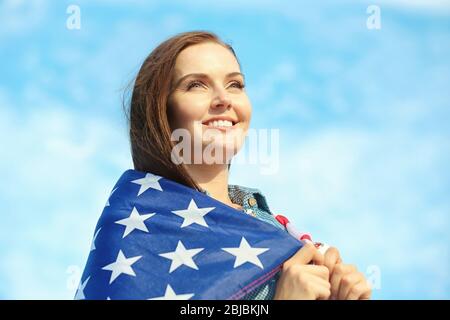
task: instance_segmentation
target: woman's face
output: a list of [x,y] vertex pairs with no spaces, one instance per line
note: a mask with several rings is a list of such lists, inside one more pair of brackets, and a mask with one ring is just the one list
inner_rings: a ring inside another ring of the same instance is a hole
[[176,60],[174,76],[172,80],[172,90],[168,100],[169,119],[172,130],[182,128],[187,130],[193,140],[200,141],[202,151],[209,145],[220,148],[233,154],[237,153],[243,143],[249,127],[251,116],[251,104],[243,86],[245,85],[243,76],[240,72],[240,67],[235,57],[228,49],[217,43],[209,42],[190,46],[181,51]]

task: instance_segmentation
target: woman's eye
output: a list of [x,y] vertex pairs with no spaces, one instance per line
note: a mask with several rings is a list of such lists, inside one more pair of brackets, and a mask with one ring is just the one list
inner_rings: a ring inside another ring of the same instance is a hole
[[243,89],[245,86],[246,85],[238,81],[234,81],[232,85],[230,86],[235,86],[236,88]]
[[187,89],[189,90],[194,87],[198,87],[202,85],[203,84],[197,81],[192,81],[194,82],[190,82]]
[[233,81],[233,82],[230,87],[238,88],[239,89],[243,89],[245,86],[246,85],[238,81]]
[[[192,88],[204,86],[202,85],[204,84],[198,81],[193,81],[188,84],[187,90],[190,90]],[[234,81],[231,85],[231,87],[240,88],[238,89],[242,89],[246,86],[244,84],[238,81]]]

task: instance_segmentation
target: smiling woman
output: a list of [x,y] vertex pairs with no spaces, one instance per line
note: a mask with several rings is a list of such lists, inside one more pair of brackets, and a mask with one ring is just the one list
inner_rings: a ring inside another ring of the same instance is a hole
[[[182,128],[187,129],[195,138],[195,124],[201,124],[221,130],[231,124],[237,135],[236,139],[243,141],[250,122],[251,104],[244,90],[244,77],[240,70],[240,65],[233,48],[223,42],[214,34],[205,32],[191,32],[178,35],[160,44],[144,62],[135,81],[130,106],[130,138],[135,169],[160,175],[194,188],[199,189],[203,179],[196,179],[192,177],[202,171],[201,165],[188,167],[174,164],[170,157],[173,147],[170,137],[175,129]],[[206,128],[203,128],[201,133],[203,138]],[[233,106],[229,105],[232,97]],[[216,190],[209,191],[216,194]]]
[[[127,299],[131,298],[266,299],[327,299],[331,296],[337,299],[368,299],[370,290],[363,276],[352,266],[343,264],[335,247],[322,253],[311,241],[305,244],[303,235],[294,231],[285,217],[273,215],[263,194],[257,189],[228,184],[231,158],[240,150],[250,126],[252,106],[245,90],[244,76],[235,52],[231,46],[221,41],[214,33],[198,31],[179,34],[160,44],[145,60],[135,80],[129,110],[130,137],[134,169],[124,173],[113,190],[95,232],[93,247],[77,294],[78,298],[106,298]],[[174,161],[174,133],[181,131],[183,140],[194,141],[191,150],[185,150],[177,156],[185,160],[192,154],[201,161]],[[212,163],[201,158],[205,150],[228,155]],[[130,282],[130,276],[136,277],[136,282]]]

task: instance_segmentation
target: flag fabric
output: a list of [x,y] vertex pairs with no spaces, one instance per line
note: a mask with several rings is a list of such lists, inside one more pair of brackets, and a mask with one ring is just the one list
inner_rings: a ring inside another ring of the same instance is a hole
[[79,299],[239,299],[274,276],[280,269],[283,263],[302,247],[302,242],[296,239],[286,232],[237,210],[198,191],[160,176],[134,170],[128,170],[122,174],[113,189],[96,227],[90,253],[75,298]]

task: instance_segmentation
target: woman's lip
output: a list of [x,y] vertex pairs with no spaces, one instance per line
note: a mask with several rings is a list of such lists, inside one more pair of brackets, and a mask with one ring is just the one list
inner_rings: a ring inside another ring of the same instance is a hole
[[[209,123],[216,121],[220,121],[220,119],[218,120],[211,120],[203,122],[202,123],[203,125],[207,125]],[[233,125],[233,126],[238,123],[240,122],[238,121],[230,120],[226,120],[224,121],[228,121],[232,123]]]
[[236,122],[236,123],[229,127],[219,127],[211,126],[204,124],[202,124],[203,126],[208,128],[211,129],[216,129],[222,131],[227,131],[235,129],[237,124],[241,123],[240,122]]

